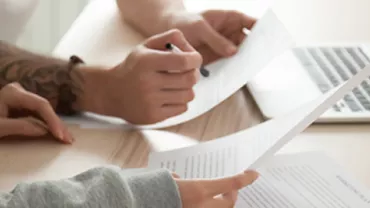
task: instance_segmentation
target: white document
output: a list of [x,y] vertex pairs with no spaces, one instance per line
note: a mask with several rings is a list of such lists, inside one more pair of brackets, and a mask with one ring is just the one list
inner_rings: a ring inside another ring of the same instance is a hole
[[149,158],[149,168],[165,167],[177,172],[181,177],[188,178],[194,178],[198,177],[205,178],[221,177],[235,174],[246,169],[255,169],[269,159],[282,147],[316,120],[319,116],[370,75],[370,66],[368,66],[340,86],[337,87],[313,101],[309,102],[298,109],[286,115],[272,119],[257,126],[222,138],[181,149],[164,152],[156,152],[151,154]]
[[370,192],[366,187],[355,180],[342,170],[342,168],[331,159],[324,154],[314,153],[300,153],[302,154],[284,155],[278,155],[272,158],[268,161],[258,170],[260,177],[254,184],[239,191],[239,195],[236,207],[245,208],[370,208]]
[[[269,9],[264,16],[258,21],[246,40],[241,45],[237,54],[230,58],[218,61],[205,67],[210,71],[210,76],[206,78],[202,78],[194,88],[195,94],[195,98],[188,106],[188,111],[178,116],[173,117],[157,124],[140,127],[145,128],[162,128],[179,124],[195,118],[207,112],[234,93],[258,74],[263,68],[269,64],[272,59],[281,54],[292,47],[294,43],[289,33],[273,12]],[[111,118],[103,117],[100,121],[95,119],[91,119],[91,114],[82,119],[74,118],[66,118],[66,122],[78,123],[80,122],[85,123],[85,127],[95,127],[104,126],[104,122],[109,126],[117,127],[117,121]]]

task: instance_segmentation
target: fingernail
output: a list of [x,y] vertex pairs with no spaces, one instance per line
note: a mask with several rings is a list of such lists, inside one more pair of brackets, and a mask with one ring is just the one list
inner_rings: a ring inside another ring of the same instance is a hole
[[75,141],[74,137],[67,131],[69,130],[66,130],[66,135],[68,135],[64,138],[66,142],[67,142],[71,144]]
[[63,140],[64,135],[62,131],[60,130],[58,130],[57,133],[56,137],[62,140]]
[[257,172],[253,170],[246,170],[245,169],[244,174],[250,174],[255,175],[256,180],[258,178],[260,174]]
[[245,170],[244,173],[247,174],[257,174],[259,173],[254,170]]
[[70,140],[71,143],[75,142],[75,138],[71,135]]
[[227,53],[230,55],[232,55],[236,53],[237,52],[237,48],[234,46],[229,46],[227,49]]

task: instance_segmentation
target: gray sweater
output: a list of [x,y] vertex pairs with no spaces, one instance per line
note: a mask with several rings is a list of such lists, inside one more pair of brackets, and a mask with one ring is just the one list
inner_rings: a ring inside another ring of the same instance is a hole
[[80,174],[72,178],[63,180],[28,183],[22,183],[16,186],[12,192],[0,194],[0,208],[83,208],[142,208],[146,207],[173,208],[181,208],[181,201],[177,186],[171,175],[168,171],[164,170],[147,171],[142,169],[123,171],[117,167],[103,167],[96,168]]

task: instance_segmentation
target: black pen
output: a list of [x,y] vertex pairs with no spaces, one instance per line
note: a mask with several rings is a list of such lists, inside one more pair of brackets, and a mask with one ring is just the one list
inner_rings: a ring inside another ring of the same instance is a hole
[[[167,43],[165,47],[166,47],[166,49],[170,50],[176,53],[177,52],[183,52],[180,49],[173,44],[169,43]],[[201,65],[200,72],[203,77],[209,77],[210,73],[209,71],[202,66]]]

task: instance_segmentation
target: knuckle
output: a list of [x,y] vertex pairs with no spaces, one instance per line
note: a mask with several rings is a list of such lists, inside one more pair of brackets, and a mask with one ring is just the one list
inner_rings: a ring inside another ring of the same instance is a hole
[[183,113],[187,111],[188,109],[188,105],[184,105],[180,110],[180,113]]
[[20,84],[16,82],[11,82],[13,83],[10,83],[6,85],[3,87],[4,91],[17,91],[21,89],[22,88]]
[[197,52],[192,52],[192,53],[184,55],[177,55],[178,60],[176,61],[178,62],[177,64],[183,69],[189,69],[200,68],[203,62],[203,59],[201,55]]
[[177,55],[178,59],[177,61],[179,65],[180,66],[182,67],[180,68],[186,69],[190,69],[191,61],[187,55]]
[[205,19],[200,18],[194,21],[194,23],[195,27],[199,29],[203,28],[206,23],[204,20]]
[[[186,82],[188,87],[193,87],[197,82],[197,75],[194,73],[188,73],[185,78],[186,78],[185,82]],[[195,73],[195,70],[194,71]]]
[[173,29],[172,28],[169,32],[169,36],[170,35],[173,37],[179,37],[183,38],[184,36],[181,30],[180,30],[176,28]]
[[185,100],[188,102],[192,101],[193,99],[194,101],[195,95],[195,94],[193,90],[188,90],[187,92],[186,90],[185,96]]
[[184,108],[183,112],[189,111],[188,110],[188,105],[185,105]]
[[126,59],[125,63],[126,62],[129,66],[132,66],[128,68],[135,68],[133,67],[137,65],[142,62],[140,61],[143,57],[143,50],[141,46],[137,46],[139,47],[135,47],[131,52]]
[[0,90],[0,100],[6,101],[9,100],[17,100],[17,102],[21,102],[21,98],[22,98],[21,94],[21,90],[23,89],[19,83],[14,82],[6,85],[2,88]]
[[203,64],[203,59],[202,55],[198,52],[197,52],[195,57],[196,63],[199,67],[200,66]]
[[37,101],[38,101],[38,107],[41,111],[41,109],[46,109],[50,107],[50,105],[49,101],[42,97],[39,97]]

